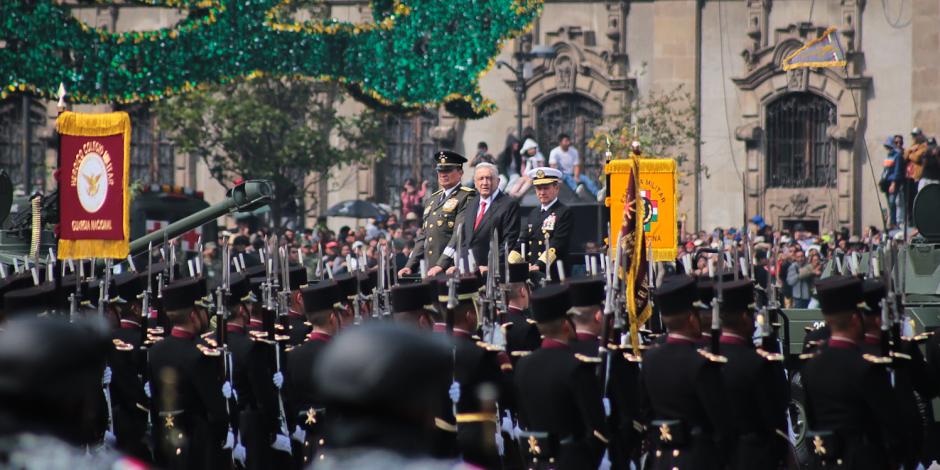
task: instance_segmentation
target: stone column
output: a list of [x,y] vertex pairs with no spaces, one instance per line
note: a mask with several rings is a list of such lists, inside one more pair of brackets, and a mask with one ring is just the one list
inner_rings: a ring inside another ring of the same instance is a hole
[[911,85],[912,119],[914,126],[921,127],[929,135],[937,134],[940,130],[940,80],[936,79],[940,76],[940,30],[937,26],[940,22],[940,2],[933,0],[911,2],[913,7],[912,20],[912,76]]

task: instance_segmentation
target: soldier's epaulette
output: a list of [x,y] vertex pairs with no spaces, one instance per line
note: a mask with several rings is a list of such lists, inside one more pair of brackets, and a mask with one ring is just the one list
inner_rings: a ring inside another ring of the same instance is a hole
[[820,346],[826,343],[828,341],[824,339],[822,340],[812,340],[807,342],[807,346],[816,347]]
[[630,362],[638,363],[642,363],[642,357],[640,356],[634,355],[628,352],[624,352],[623,355],[624,359]]
[[718,363],[727,363],[727,358],[723,356],[711,353],[705,350],[699,349],[698,353],[707,359],[711,362]]
[[197,345],[197,348],[206,356],[213,357],[217,357],[221,354],[220,350],[202,345]]
[[620,345],[619,345],[615,343],[608,343],[607,345],[607,349],[611,351],[615,351],[620,349]]
[[909,341],[920,344],[928,340],[934,333],[933,331],[921,333],[912,337],[902,336],[902,340]]
[[275,337],[275,341],[281,342],[288,341],[290,340],[290,336],[286,335],[277,335],[276,333]]
[[200,337],[205,339],[210,337],[216,332],[212,331],[208,331],[206,332],[201,334]]
[[285,329],[284,325],[277,323],[279,324],[275,324],[275,329],[278,330],[283,330]]
[[516,357],[524,357],[529,355],[533,352],[532,351],[520,350],[516,350],[518,351],[513,351],[511,352],[511,356]]
[[597,357],[593,357],[585,355],[579,353],[575,353],[575,358],[582,362],[589,363],[600,363],[601,359]]
[[252,337],[266,338],[269,334],[267,332],[258,330],[253,330],[255,331],[249,331],[249,336]]
[[147,334],[159,335],[163,335],[165,330],[161,327],[155,327],[153,328],[148,328],[147,332],[149,333]]
[[312,328],[313,324],[308,321],[304,321],[304,325],[307,327],[311,327]]
[[890,354],[891,358],[893,358],[905,360],[910,360],[913,358],[909,355],[904,353],[893,351],[891,351]]
[[116,350],[121,351],[130,351],[134,349],[134,346],[121,340],[122,339],[115,338],[112,340]]
[[526,322],[530,324],[537,324],[537,322],[533,319],[529,318],[525,318]]
[[768,361],[772,361],[776,362],[783,361],[784,359],[783,355],[779,353],[772,353],[759,348],[757,348],[756,351],[761,357]]
[[495,352],[505,351],[503,350],[505,349],[499,346],[482,341],[478,341],[477,340],[476,345],[488,351]]
[[287,346],[284,348],[284,352],[287,353],[291,352],[295,347],[293,346]]
[[505,333],[509,327],[510,327],[514,324],[511,322],[508,322],[500,324],[500,328],[503,332],[505,335]]
[[445,189],[441,188],[431,194],[431,196],[434,196],[439,194],[443,192],[444,190]]
[[471,339],[478,342],[482,340],[482,338],[478,335],[474,335],[476,334],[472,335],[471,334]]
[[265,336],[250,336],[251,341],[261,342],[267,344],[275,344],[275,342],[271,340],[267,339],[267,337]]
[[890,364],[892,361],[891,357],[882,357],[870,354],[863,354],[862,358],[869,362],[876,364]]
[[461,191],[470,192],[475,192],[477,191],[473,188],[472,188],[465,186],[461,186],[460,189]]
[[209,346],[213,348],[217,348],[218,344],[216,340],[211,338],[205,337],[204,335],[203,339],[206,343]]
[[803,353],[799,355],[799,359],[802,360],[808,360],[813,358],[819,353],[815,352],[809,352],[807,353]]

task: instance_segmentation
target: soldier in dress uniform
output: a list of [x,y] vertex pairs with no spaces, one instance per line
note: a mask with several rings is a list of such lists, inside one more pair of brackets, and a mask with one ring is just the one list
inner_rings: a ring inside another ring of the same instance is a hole
[[[637,451],[642,437],[635,427],[637,403],[636,393],[641,359],[614,342],[606,345],[609,354],[610,368],[597,371],[598,384],[604,399],[610,437],[608,453],[613,469],[629,468],[632,455]],[[601,336],[605,319],[602,305],[605,299],[605,284],[602,278],[595,277],[569,280],[569,296],[572,308],[572,319],[576,333],[576,340],[571,343],[571,347],[574,352],[593,358],[599,357]]]
[[358,300],[357,277],[357,273],[343,273],[334,277],[334,281],[337,291],[338,297],[336,301],[341,304],[341,308],[339,312],[343,325],[351,325],[362,318],[362,313],[361,309],[359,313],[360,318],[356,319],[356,311]]
[[436,285],[425,282],[395,285],[390,289],[391,311],[392,319],[397,322],[414,325],[420,329],[430,331],[435,323],[433,309],[436,293]]
[[[249,279],[243,273],[232,273],[229,279],[229,290],[226,307],[229,316],[225,323],[225,341],[231,357],[231,385],[235,391],[235,400],[230,400],[230,414],[234,438],[238,439],[237,446],[243,447],[246,453],[257,452],[257,441],[253,435],[256,430],[243,419],[247,410],[258,408],[253,382],[253,369],[251,354],[254,344],[248,333],[247,325],[250,315],[250,305],[257,299],[252,291]],[[245,464],[245,457],[234,451],[235,458]],[[249,448],[248,443],[252,443],[255,447]]]
[[571,304],[567,285],[557,284],[537,290],[531,296],[532,310],[543,338],[540,348],[520,359],[515,370],[515,383],[517,394],[521,397],[519,415],[523,432],[520,438],[528,467],[568,469],[597,468],[609,440],[606,428],[600,390],[594,373],[599,359],[575,353],[570,345],[575,339],[575,328],[568,317]]
[[301,293],[301,287],[308,285],[307,273],[306,269],[300,265],[290,265],[288,272],[290,283],[290,296],[291,302],[288,314],[288,324],[289,332],[285,333],[290,337],[289,344],[296,345],[302,344],[309,333],[310,329],[304,314],[305,311],[303,303],[304,298]]
[[547,266],[551,268],[551,280],[558,281],[556,260],[565,260],[569,252],[569,247],[573,224],[573,213],[558,198],[562,175],[560,170],[547,167],[540,167],[528,171],[527,175],[532,181],[540,205],[532,210],[528,215],[526,222],[527,227],[521,231],[519,239],[519,251],[510,255],[510,262],[520,261],[519,254],[524,254],[524,262],[531,264],[531,269],[546,273]]
[[531,352],[539,347],[541,340],[536,324],[529,309],[529,299],[531,291],[529,284],[529,265],[523,262],[518,263],[509,263],[508,267],[507,290],[506,298],[507,308],[505,312],[500,312],[499,322],[506,340],[506,350],[514,361],[524,352]]
[[722,332],[720,339],[720,352],[729,361],[721,368],[722,382],[728,403],[735,404],[729,408],[734,434],[730,441],[729,469],[780,469],[784,463],[787,447],[787,423],[788,385],[783,368],[783,355],[755,349],[753,339],[755,321],[753,309],[754,289],[751,279],[739,279],[722,284],[722,301],[720,305]]
[[476,190],[460,185],[463,174],[462,166],[468,159],[453,151],[443,150],[435,153],[436,167],[440,189],[428,196],[423,217],[423,225],[415,241],[415,245],[404,268],[399,271],[399,276],[406,276],[416,272],[422,259],[426,260],[429,276],[433,276],[449,267],[452,263],[452,259],[443,253],[445,249],[451,241],[457,227],[464,223],[464,210],[469,200],[476,195]]
[[97,426],[96,417],[89,413],[101,392],[102,370],[110,344],[107,328],[104,322],[84,320],[74,323],[55,318],[37,318],[23,316],[7,323],[0,335],[0,460],[4,468],[56,470],[139,469],[148,468],[141,462],[103,448],[90,453],[84,438],[87,428]]
[[324,443],[321,439],[323,422],[326,412],[322,401],[317,392],[313,378],[315,361],[329,342],[339,331],[342,325],[342,320],[336,309],[337,299],[335,284],[328,280],[301,289],[306,320],[313,326],[305,341],[287,352],[284,378],[288,399],[287,407],[289,415],[296,424],[294,435],[301,445],[295,448],[294,458],[297,468],[302,468],[312,462],[321,454]]
[[433,459],[435,412],[445,406],[446,395],[440,393],[452,380],[452,347],[440,335],[429,335],[409,327],[387,322],[368,322],[362,326],[343,332],[323,350],[314,366],[314,378],[321,397],[330,412],[325,425],[325,439],[330,449],[323,460],[315,462],[318,470],[349,469],[373,470],[392,468],[432,470],[461,470],[468,467],[454,462]]
[[[148,429],[150,405],[143,388],[146,363],[146,332],[144,328],[144,317],[141,310],[141,297],[146,287],[146,274],[128,272],[115,277],[115,302],[111,303],[111,307],[119,321],[119,326],[112,334],[113,348],[108,357],[108,362],[112,371],[112,381],[110,385],[115,436],[117,440],[117,449],[143,459],[150,459],[150,451],[145,440]],[[69,288],[74,292],[74,286]]]
[[721,443],[729,434],[728,412],[721,383],[720,367],[727,359],[699,349],[703,327],[693,304],[697,297],[696,280],[685,275],[678,275],[667,279],[656,291],[654,300],[658,305],[668,334],[664,344],[647,351],[643,358],[643,367],[640,374],[639,405],[642,421],[650,432],[652,468],[659,469],[688,468],[723,468],[725,457]]
[[710,328],[713,312],[712,303],[715,297],[715,292],[714,288],[715,284],[714,280],[710,278],[700,277],[696,279],[697,298],[693,305],[696,309],[703,326],[701,343],[704,347],[708,347],[711,343],[711,332]]
[[169,336],[151,347],[149,353],[150,375],[152,379],[152,399],[157,418],[154,423],[156,461],[159,465],[175,469],[218,468],[222,461],[222,451],[228,428],[228,417],[217,366],[219,351],[198,343],[199,335],[208,328],[209,322],[204,310],[194,305],[203,297],[199,279],[185,279],[166,285],[163,294],[163,307],[172,326]]
[[885,469],[891,467],[896,461],[902,435],[896,404],[886,368],[892,359],[863,353],[861,346],[864,339],[864,321],[859,312],[859,304],[862,300],[862,282],[855,277],[833,276],[816,282],[816,289],[825,321],[831,332],[830,339],[809,357],[802,370],[802,380],[805,392],[808,423],[807,439],[811,446],[817,468]]

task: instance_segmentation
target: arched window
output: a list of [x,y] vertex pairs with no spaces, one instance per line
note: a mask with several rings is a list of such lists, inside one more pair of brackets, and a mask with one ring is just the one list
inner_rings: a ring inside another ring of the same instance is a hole
[[563,133],[571,137],[573,146],[578,150],[581,157],[581,168],[592,178],[598,176],[603,162],[592,153],[587,147],[587,143],[593,135],[595,128],[602,123],[603,113],[602,106],[594,101],[581,95],[573,93],[568,93],[555,96],[538,105],[537,137],[539,148],[547,161],[550,152],[558,143],[558,136]]
[[770,103],[767,108],[767,186],[771,188],[834,187],[836,182],[836,164],[835,148],[827,134],[828,127],[836,124],[836,108],[831,102],[812,93],[792,93],[784,96]]
[[175,161],[172,143],[158,125],[157,119],[148,106],[144,105],[126,110],[130,114],[132,131],[131,144],[131,160],[130,171],[131,181],[137,181],[147,184],[174,184],[175,176],[174,166]]
[[400,194],[407,178],[414,178],[419,186],[423,180],[429,180],[431,188],[435,187],[436,177],[432,157],[437,147],[430,135],[431,129],[439,124],[436,111],[426,111],[413,116],[403,116],[391,115],[386,118],[385,134],[386,148],[386,157],[379,166],[379,174],[375,179],[376,184],[381,186],[374,191],[378,200],[391,204],[393,208],[398,209],[400,204]]
[[26,95],[19,95],[0,102],[0,168],[7,171],[15,187],[20,188],[27,192],[44,189],[46,180],[45,158],[47,143],[42,137],[42,130],[48,125],[45,107],[40,101]]

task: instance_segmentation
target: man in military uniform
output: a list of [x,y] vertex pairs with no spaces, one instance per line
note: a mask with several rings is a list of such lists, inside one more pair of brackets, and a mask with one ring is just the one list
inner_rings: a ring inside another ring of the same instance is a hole
[[404,268],[399,271],[399,276],[407,276],[417,271],[421,259],[425,259],[429,277],[433,276],[447,268],[452,260],[443,252],[451,241],[457,227],[464,223],[464,210],[471,198],[476,195],[476,191],[460,184],[463,174],[462,165],[467,161],[465,157],[455,152],[445,150],[436,153],[438,181],[440,189],[429,196],[424,213],[422,229],[415,241],[415,245]]
[[728,466],[734,469],[773,469],[782,467],[786,454],[788,397],[786,392],[788,385],[782,365],[783,356],[754,348],[753,339],[755,321],[753,310],[754,289],[751,279],[740,279],[722,284],[722,300],[720,306],[722,333],[720,339],[720,351],[728,361],[722,368],[722,383],[729,403],[735,404],[729,409],[735,435],[730,439],[731,453]]
[[338,333],[342,325],[342,321],[335,308],[337,302],[336,287],[332,281],[324,281],[301,289],[306,319],[313,327],[305,342],[288,351],[284,372],[284,381],[287,392],[287,411],[296,425],[294,433],[302,445],[295,448],[294,459],[297,468],[302,468],[311,463],[323,446],[320,436],[322,432],[322,423],[325,418],[324,406],[314,386],[315,361],[332,337]]
[[609,441],[605,423],[600,390],[594,373],[599,359],[574,353],[570,345],[575,339],[575,329],[568,316],[570,305],[568,286],[557,283],[535,291],[531,297],[532,310],[543,338],[540,349],[519,359],[515,372],[515,385],[518,396],[522,397],[519,413],[520,422],[524,431],[521,438],[523,450],[534,468],[580,469],[598,467]]
[[306,323],[306,319],[304,313],[303,297],[301,293],[301,288],[307,285],[308,281],[306,269],[302,266],[298,265],[291,265],[288,270],[290,284],[289,288],[290,292],[290,305],[288,313],[288,330],[287,334],[290,338],[289,343],[292,345],[298,345],[303,343],[310,329]]
[[826,323],[832,333],[829,340],[812,355],[802,369],[802,380],[805,392],[808,423],[807,439],[811,446],[818,468],[882,469],[891,467],[896,460],[903,435],[886,365],[892,360],[863,353],[860,347],[864,339],[864,322],[859,312],[859,304],[862,300],[862,282],[855,277],[833,276],[816,282],[816,290]]
[[508,263],[508,280],[506,300],[507,304],[506,311],[500,313],[499,322],[506,340],[506,350],[514,360],[521,356],[521,352],[534,350],[539,347],[541,340],[535,321],[531,317],[529,306],[530,288],[528,283],[529,273],[529,267],[528,263]]
[[697,297],[695,279],[680,274],[669,279],[655,291],[655,301],[659,306],[664,324],[669,332],[664,344],[649,350],[643,357],[643,367],[640,374],[639,405],[641,420],[650,432],[652,460],[652,468],[659,469],[688,468],[709,469],[723,468],[725,455],[721,444],[729,434],[728,413],[721,382],[720,366],[726,359],[699,349],[703,327],[693,304]]
[[550,273],[552,280],[559,281],[556,261],[567,259],[573,223],[573,213],[558,198],[562,175],[560,171],[553,168],[541,167],[530,170],[526,174],[532,181],[540,205],[529,213],[526,221],[527,227],[522,230],[519,239],[519,251],[510,255],[510,262],[521,261],[517,254],[525,255],[521,260],[530,264],[530,270],[537,270],[543,273]]
[[208,328],[209,321],[203,310],[193,305],[201,298],[200,279],[187,279],[174,282],[164,288],[163,302],[167,317],[173,326],[169,336],[151,347],[149,355],[152,396],[157,418],[153,424],[156,441],[155,452],[157,463],[172,469],[218,468],[222,461],[222,451],[228,428],[228,417],[217,365],[220,351],[198,344],[198,336]]
[[[253,367],[251,355],[254,344],[248,333],[247,324],[250,317],[250,304],[256,300],[249,280],[243,273],[232,273],[229,281],[227,301],[228,318],[225,323],[225,335],[226,345],[231,356],[231,385],[235,391],[234,400],[230,400],[230,412],[234,438],[238,439],[233,456],[244,465],[246,461],[245,452],[254,454],[258,457],[258,446],[255,437],[256,428],[250,425],[245,417],[249,410],[254,410],[258,408],[253,381]],[[253,443],[254,447],[249,448],[246,443]]]

